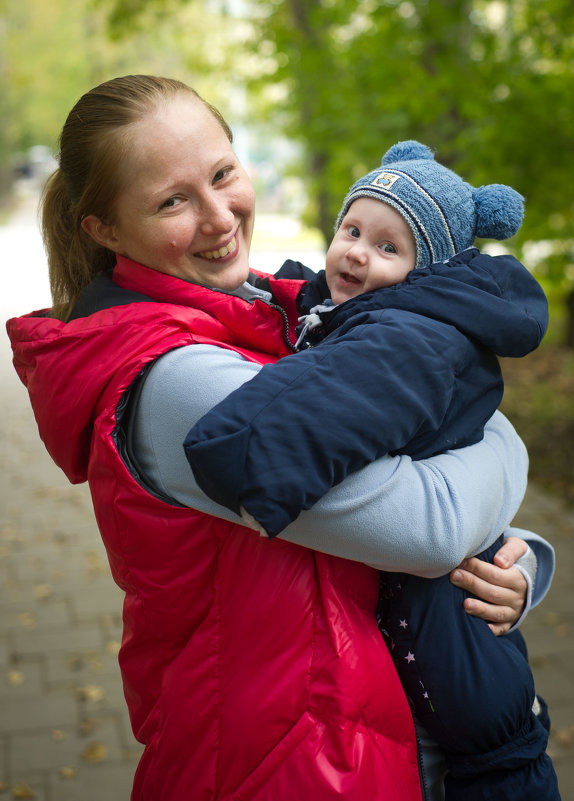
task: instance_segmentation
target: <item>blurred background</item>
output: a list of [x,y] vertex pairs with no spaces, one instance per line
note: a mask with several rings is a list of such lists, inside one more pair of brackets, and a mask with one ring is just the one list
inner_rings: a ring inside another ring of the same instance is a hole
[[[520,233],[503,245],[529,267],[547,290],[551,325],[542,347],[525,359],[503,360],[506,388],[503,407],[529,448],[531,485],[521,523],[548,537],[557,547],[559,562],[553,593],[529,623],[537,679],[551,702],[556,726],[551,745],[565,781],[574,794],[574,693],[571,632],[574,561],[574,5],[569,0],[128,0],[0,0],[0,306],[4,318],[50,304],[46,268],[35,216],[44,179],[57,165],[58,136],[68,111],[85,91],[112,77],[129,73],[153,73],[183,79],[222,111],[234,131],[236,149],[258,192],[252,266],[273,272],[289,256],[320,270],[342,197],[354,179],[377,166],[386,150],[398,140],[416,138],[436,150],[437,158],[474,184],[507,183],[526,196],[526,217]],[[50,801],[89,801],[93,798],[127,798],[137,752],[129,735],[115,658],[120,631],[119,599],[109,577],[85,487],[69,487],[42,449],[25,395],[11,367],[6,336],[1,347],[3,387],[0,399],[1,470],[0,573],[0,662],[5,678],[0,694],[5,715],[0,724],[0,794]],[[87,773],[92,763],[109,764],[109,785]],[[87,737],[99,720],[98,739],[73,752],[74,737]],[[502,245],[487,243],[485,248],[498,253]]]
[[574,504],[574,405],[571,401],[574,377],[574,12],[571,0],[444,0],[437,2],[401,0],[78,0],[0,0],[0,215],[8,215],[21,194],[37,189],[55,164],[58,134],[68,111],[81,94],[104,79],[131,72],[150,72],[185,79],[223,112],[234,130],[236,151],[249,170],[257,190],[259,214],[255,247],[271,244],[289,256],[295,241],[314,267],[319,267],[344,192],[357,177],[376,166],[389,146],[402,139],[417,138],[437,151],[438,158],[474,184],[509,183],[526,197],[527,211],[522,231],[506,245],[535,273],[546,289],[551,304],[551,325],[544,346],[529,358],[503,363],[508,385],[504,406],[531,450],[532,477]]

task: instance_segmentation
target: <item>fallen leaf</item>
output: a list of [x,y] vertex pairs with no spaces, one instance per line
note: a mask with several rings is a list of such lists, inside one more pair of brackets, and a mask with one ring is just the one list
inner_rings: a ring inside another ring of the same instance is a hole
[[69,656],[68,661],[68,665],[70,670],[77,671],[81,670],[85,666],[85,661],[83,657],[76,655],[72,655],[74,656]]
[[565,638],[569,635],[570,631],[570,624],[566,623],[562,623],[555,627],[555,632],[557,636],[561,638]]
[[31,613],[27,612],[23,612],[18,615],[18,619],[20,623],[23,627],[28,629],[32,629],[36,627],[36,618]]
[[553,627],[559,625],[560,621],[560,618],[558,614],[554,612],[546,612],[544,615],[544,621],[546,625]]
[[15,670],[10,670],[7,674],[7,680],[10,685],[15,686],[19,686],[24,683],[25,679],[25,675],[21,671]]
[[104,761],[108,755],[108,748],[104,745],[100,743],[93,743],[84,750],[82,754],[82,759],[87,762],[92,763],[98,763]]
[[559,729],[554,732],[554,738],[556,742],[563,746],[569,746],[572,742],[574,738],[574,732],[572,728],[568,729]]
[[39,584],[34,589],[34,594],[37,600],[44,600],[50,597],[53,593],[53,587],[49,584]]
[[102,573],[107,571],[107,566],[103,559],[96,551],[91,551],[86,554],[86,560],[88,564],[88,573],[93,574],[97,574]]
[[97,656],[91,656],[89,664],[93,671],[101,673],[104,672],[104,665],[101,659],[101,657]]
[[12,797],[15,799],[35,799],[36,795],[29,785],[23,783],[15,785],[12,789]]
[[81,734],[86,735],[91,733],[97,729],[99,725],[98,721],[92,718],[84,718],[80,723],[79,728]]
[[76,779],[77,774],[76,769],[71,767],[61,767],[59,771],[60,777],[66,780]]
[[103,700],[106,696],[106,692],[105,688],[98,685],[86,685],[77,689],[78,696],[83,700],[95,703]]

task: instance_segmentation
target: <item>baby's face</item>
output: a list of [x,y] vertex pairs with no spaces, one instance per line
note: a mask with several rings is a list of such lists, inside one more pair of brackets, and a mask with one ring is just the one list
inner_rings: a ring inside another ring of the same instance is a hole
[[411,230],[402,216],[389,205],[373,198],[361,197],[352,203],[332,241],[326,256],[326,277],[333,302],[337,304],[362,293],[403,282],[416,263],[416,245]]

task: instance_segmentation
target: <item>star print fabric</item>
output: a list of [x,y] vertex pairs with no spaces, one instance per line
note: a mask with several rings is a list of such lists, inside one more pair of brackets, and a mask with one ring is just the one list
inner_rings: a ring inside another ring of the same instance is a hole
[[[451,584],[448,576],[430,580],[406,574],[381,573],[379,605],[377,619],[413,711],[422,725],[444,750],[448,771],[448,801],[471,801],[488,796],[479,794],[486,788],[509,782],[520,789],[517,794],[491,796],[533,801],[556,801],[560,798],[551,762],[545,752],[548,736],[548,721],[536,716],[533,711],[536,695],[522,635],[517,631],[497,638],[482,619],[470,616],[464,610],[463,601],[469,594]],[[500,546],[500,540],[479,557],[489,562]]]

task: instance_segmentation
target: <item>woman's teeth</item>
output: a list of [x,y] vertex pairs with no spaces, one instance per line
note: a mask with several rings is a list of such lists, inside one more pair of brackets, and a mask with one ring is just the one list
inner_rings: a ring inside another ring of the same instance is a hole
[[200,252],[199,255],[204,258],[210,259],[211,260],[223,258],[234,251],[236,247],[236,241],[235,236],[227,245],[217,250]]

